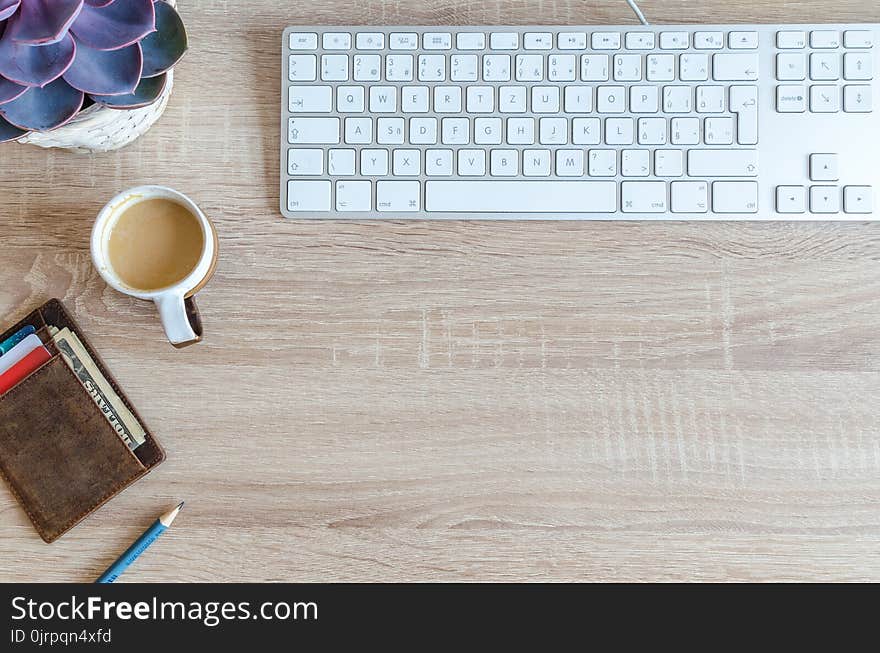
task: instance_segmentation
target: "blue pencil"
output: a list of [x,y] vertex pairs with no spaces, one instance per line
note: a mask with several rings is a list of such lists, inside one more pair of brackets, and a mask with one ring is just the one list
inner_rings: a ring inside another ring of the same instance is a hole
[[185,503],[181,502],[176,507],[162,515],[94,582],[98,583],[112,583],[171,525]]

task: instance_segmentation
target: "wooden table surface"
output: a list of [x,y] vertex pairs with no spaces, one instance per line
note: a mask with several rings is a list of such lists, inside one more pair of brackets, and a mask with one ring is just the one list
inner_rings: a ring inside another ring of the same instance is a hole
[[[118,153],[84,156],[11,144],[0,146],[0,320],[7,325],[53,295],[64,299],[169,453],[167,461],[54,544],[44,545],[9,492],[0,488],[0,581],[91,581],[162,510],[183,498],[188,504],[173,529],[123,577],[129,581],[658,580],[880,580],[880,224],[341,222],[284,221],[277,212],[280,30],[288,24],[373,24],[634,23],[624,0],[325,2],[183,0],[181,7],[191,38],[191,51],[178,68],[174,94],[164,118],[141,141]],[[118,190],[144,182],[172,185],[194,197],[218,226],[222,257],[215,280],[199,295],[207,342],[180,352],[167,345],[153,307],[108,290],[89,262],[88,237],[96,211]],[[780,2],[643,0],[643,10],[654,22],[880,21],[880,5],[866,0]]]

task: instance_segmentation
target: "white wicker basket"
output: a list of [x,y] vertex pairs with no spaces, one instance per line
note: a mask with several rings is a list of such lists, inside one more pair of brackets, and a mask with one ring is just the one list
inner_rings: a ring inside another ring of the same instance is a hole
[[[17,140],[17,142],[47,148],[59,148],[80,153],[107,152],[124,147],[143,135],[161,116],[167,106],[173,86],[173,71],[168,71],[167,82],[162,94],[153,104],[137,109],[126,110],[112,109],[95,104],[82,111],[66,124],[56,129],[45,132],[31,132]],[[164,0],[172,6],[176,6],[176,0]]]

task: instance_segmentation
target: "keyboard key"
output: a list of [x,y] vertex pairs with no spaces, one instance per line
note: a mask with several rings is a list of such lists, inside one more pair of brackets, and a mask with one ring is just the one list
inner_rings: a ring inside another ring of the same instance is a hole
[[403,118],[395,117],[381,117],[377,119],[376,133],[377,135],[377,143],[382,144],[404,144],[405,122]]
[[873,194],[871,186],[848,186],[844,188],[844,212],[854,214],[869,214],[873,212]]
[[755,177],[758,173],[758,155],[757,150],[741,149],[693,149],[688,151],[688,175],[694,177]]
[[810,210],[812,213],[831,214],[840,212],[840,193],[838,187],[834,186],[812,186],[810,189]]
[[675,56],[671,54],[655,54],[647,56],[646,65],[646,77],[648,81],[673,81],[675,78]]
[[700,119],[689,117],[687,118],[673,118],[671,121],[671,134],[670,139],[673,145],[696,145],[700,143]]
[[584,50],[587,46],[587,34],[584,32],[560,32],[557,38],[558,48],[561,50]]
[[750,182],[731,181],[727,182],[712,182],[712,207],[714,212],[723,214],[734,213],[754,214],[758,212],[758,182]]
[[556,150],[556,175],[560,177],[579,177],[583,176],[584,170],[584,150],[580,149],[574,150],[564,149]]
[[470,137],[470,127],[468,118],[443,118],[441,122],[441,143],[448,145],[457,145],[468,144]]
[[659,177],[678,177],[683,176],[684,172],[683,167],[683,154],[681,150],[656,150],[654,158],[655,162],[655,175]]
[[840,47],[840,35],[838,31],[834,30],[816,30],[811,32],[810,37],[810,46],[817,49],[834,49]]
[[325,81],[347,81],[349,78],[349,70],[348,72],[349,59],[348,55],[342,54],[338,54],[328,55],[326,54],[321,56],[321,79]]
[[355,175],[355,170],[356,152],[352,149],[330,149],[328,155],[328,172],[332,175],[336,176]]
[[516,76],[516,81],[542,81],[544,77],[544,57],[540,55],[521,54],[516,56],[515,62]]
[[689,46],[689,34],[686,32],[660,32],[660,48],[666,50],[686,50]]
[[425,207],[428,212],[482,213],[486,212],[535,213],[612,213],[617,210],[617,184],[612,181],[603,181],[499,180],[450,181],[430,180],[425,183],[426,200]]
[[288,119],[288,143],[293,144],[338,144],[340,137],[340,119],[335,117],[321,118],[292,118]]
[[694,33],[694,49],[700,49],[715,50],[724,48],[724,33],[717,31],[708,32],[706,31],[699,31]]
[[609,81],[609,71],[610,61],[608,55],[581,55],[581,81]]
[[497,149],[493,149],[490,153],[490,174],[493,176],[516,176],[518,173],[518,168],[519,154],[517,150]]
[[682,54],[679,58],[679,78],[683,81],[704,81],[708,79],[709,67],[709,59],[707,54],[701,53],[694,53],[692,54]]
[[653,32],[628,32],[625,37],[625,45],[627,50],[652,50],[655,46],[655,36]]
[[616,50],[621,48],[621,34],[617,32],[593,32],[591,39],[591,46],[593,50]]
[[658,86],[630,86],[630,111],[633,113],[656,113],[659,109],[659,97]]
[[667,113],[688,113],[693,110],[692,93],[691,87],[687,86],[665,86],[663,94],[663,110]]
[[734,132],[733,123],[733,119],[729,117],[710,117],[705,119],[704,137],[706,145],[728,145],[733,144],[733,138]]
[[777,33],[776,43],[778,49],[803,49],[806,45],[806,34],[802,31],[781,31]]
[[288,77],[290,81],[295,82],[313,81],[316,79],[317,63],[317,57],[314,55],[289,55],[288,60]]
[[350,144],[368,144],[372,142],[372,128],[373,122],[371,118],[345,118],[345,143]]
[[479,71],[477,55],[471,54],[456,54],[451,57],[450,64],[451,68],[450,79],[457,82],[470,82],[478,80]]
[[756,145],[758,141],[758,87],[746,85],[737,85],[730,88],[730,110],[737,115],[737,142],[744,145]]
[[643,181],[623,181],[621,185],[622,204],[620,209],[625,213],[663,213],[667,211],[667,191],[665,182]]
[[844,111],[848,112],[863,113],[872,111],[872,91],[870,86],[866,85],[848,85],[844,87]]
[[568,140],[568,121],[564,118],[541,118],[539,121],[539,142],[544,145],[558,145],[567,144]]
[[778,186],[776,190],[776,212],[784,214],[800,214],[806,212],[806,192],[803,186]]
[[597,111],[600,113],[622,113],[626,111],[626,88],[623,86],[601,86],[597,88]]
[[631,145],[634,141],[634,122],[632,118],[608,118],[605,122],[605,142],[609,145]]
[[507,120],[507,143],[511,145],[530,145],[535,143],[535,119],[531,117],[526,118],[511,118]]
[[650,173],[650,151],[646,149],[640,149],[638,150],[623,150],[621,154],[621,174],[626,177],[647,177]]
[[371,86],[369,90],[369,110],[374,113],[390,113],[396,111],[397,103],[397,88],[392,86]]
[[389,48],[392,50],[418,50],[419,38],[417,33],[391,33],[389,37]]
[[314,176],[323,174],[323,150],[319,149],[311,149],[293,148],[288,151],[288,174],[292,176]]
[[384,149],[363,149],[360,153],[360,174],[364,176],[382,176],[388,174],[388,150]]
[[462,104],[462,91],[461,87],[455,86],[436,86],[434,89],[434,111],[437,113],[457,113],[461,112]]
[[339,211],[368,211],[372,210],[371,202],[372,200],[372,185],[370,181],[360,180],[355,181],[336,181],[336,209]]
[[288,88],[288,110],[292,113],[305,113],[328,112],[332,111],[332,87],[328,86],[292,86]]
[[638,143],[644,145],[665,145],[667,142],[667,122],[665,118],[639,118],[638,123]]
[[840,56],[836,53],[812,53],[810,56],[810,78],[813,80],[836,80],[840,78]]
[[486,154],[485,150],[469,150],[463,149],[458,151],[458,176],[485,176],[486,172]]
[[460,50],[481,50],[486,48],[486,38],[484,33],[474,32],[466,32],[464,33],[459,33],[456,38],[456,47]]
[[474,122],[474,143],[482,145],[498,145],[502,143],[502,119],[495,117],[488,118],[485,117],[481,118],[476,118]]
[[491,54],[483,55],[483,81],[510,81],[511,77],[511,59],[510,55]]
[[580,145],[599,145],[601,137],[601,126],[600,119],[596,118],[576,118],[572,120],[572,143]]
[[713,55],[713,79],[720,81],[754,81],[758,79],[758,55],[754,53],[719,53]]
[[432,117],[426,117],[424,118],[412,118],[409,122],[409,143],[419,145],[432,145],[437,143],[438,135],[438,122],[436,118]]
[[551,154],[550,150],[535,150],[531,149],[523,151],[523,175],[532,177],[539,176],[549,176],[551,172]]
[[446,57],[441,54],[425,54],[418,57],[418,77],[419,81],[436,82],[446,81]]
[[494,109],[494,88],[489,86],[468,86],[466,90],[466,111],[470,113],[491,113]]
[[525,50],[548,50],[552,49],[553,41],[553,35],[549,32],[542,32],[540,33],[527,33],[524,35],[523,44]]
[[423,36],[423,46],[425,50],[450,50],[452,47],[452,36],[450,33],[442,32],[435,33],[425,33]]
[[721,86],[713,85],[711,86],[698,86],[696,89],[696,111],[699,113],[722,113],[725,109],[725,87]]
[[519,35],[514,32],[505,32],[501,33],[497,32],[490,33],[490,49],[495,50],[516,50],[519,46]]
[[409,149],[395,149],[392,154],[392,171],[395,176],[415,176],[419,175],[421,171],[420,158],[421,154],[419,150]]
[[846,48],[862,48],[867,49],[873,47],[873,43],[872,32],[865,30],[849,30],[844,33],[844,44]]
[[312,50],[317,49],[318,38],[316,33],[310,33],[295,32],[289,34],[289,50]]
[[421,209],[421,185],[419,181],[380,181],[376,185],[376,207],[379,212],[415,212]]
[[670,184],[671,207],[673,213],[706,213],[708,210],[708,183],[703,181],[677,181]]
[[869,80],[873,78],[873,73],[872,58],[870,53],[854,52],[849,52],[844,55],[844,79],[849,80]]
[[634,54],[619,54],[614,56],[614,77],[615,81],[640,81],[642,77],[642,56]]
[[[406,86],[401,89],[401,108],[404,113],[426,113],[429,109],[429,89],[425,86]],[[438,105],[442,108],[452,104],[454,100],[450,97],[447,98],[448,93],[443,93],[443,87],[438,87],[435,87],[435,112]],[[454,87],[459,96],[459,108],[454,111],[460,110],[460,97],[461,89],[458,87]],[[436,89],[440,88],[440,92]],[[438,103],[438,99],[442,100]]]
[[347,33],[328,33],[323,33],[322,44],[323,50],[350,50],[352,41],[351,34]]
[[564,94],[564,111],[567,113],[589,113],[592,109],[592,87],[571,85],[565,87]]
[[426,174],[429,176],[451,176],[453,173],[453,151],[448,149],[431,149],[425,151],[425,162]]
[[385,35],[379,31],[375,33],[358,33],[355,40],[357,49],[362,50],[382,50],[385,46]]
[[499,90],[498,110],[503,113],[517,112],[521,113],[526,111],[526,88],[523,86],[501,86]]
[[777,95],[776,110],[781,113],[803,113],[806,109],[806,90],[804,86],[796,85],[779,85],[777,88]]
[[531,105],[533,113],[555,113],[559,111],[560,107],[559,87],[541,86],[536,86],[532,88],[532,98]]
[[810,87],[810,111],[816,113],[834,113],[840,111],[840,103],[839,99],[840,93],[838,86],[826,85],[814,85]]
[[330,210],[331,202],[331,182],[322,180],[290,180],[287,184],[287,209],[291,212],[324,212]]
[[730,49],[756,49],[758,46],[758,33],[754,31],[731,31],[729,35],[729,45]]
[[776,79],[782,81],[800,81],[806,79],[806,58],[804,54],[800,53],[779,53],[776,58]]
[[390,82],[403,81],[413,81],[414,58],[412,54],[388,54],[385,58],[385,79]]
[[548,60],[548,79],[551,81],[575,81],[577,78],[577,69],[576,56],[569,54],[551,55]]
[[[337,86],[337,111],[342,112],[363,112],[365,109],[365,94],[364,87],[360,86]],[[319,87],[302,87],[305,88],[321,88]]]
[[356,55],[354,58],[354,68],[353,79],[356,81],[380,81],[382,67],[380,55]]
[[588,171],[590,176],[597,177],[608,177],[615,176],[617,172],[617,154],[616,150],[605,150],[593,149],[589,151],[589,160]]
[[810,179],[813,181],[838,181],[838,158],[836,154],[823,154],[817,153],[810,155],[809,164],[810,162]]

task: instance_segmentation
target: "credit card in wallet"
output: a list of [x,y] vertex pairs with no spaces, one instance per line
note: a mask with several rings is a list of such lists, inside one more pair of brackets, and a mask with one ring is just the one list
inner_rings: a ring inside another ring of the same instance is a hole
[[38,336],[34,334],[29,334],[21,341],[0,358],[0,374],[3,374],[20,361],[32,351],[43,346],[42,342]]
[[34,334],[37,329],[31,325],[27,325],[2,342],[0,342],[0,356],[10,351],[13,347],[24,339],[27,335]]
[[33,350],[17,363],[10,368],[4,373],[0,375],[0,395],[4,394],[13,388],[30,374],[36,370],[43,364],[52,358],[46,348],[41,346]]

